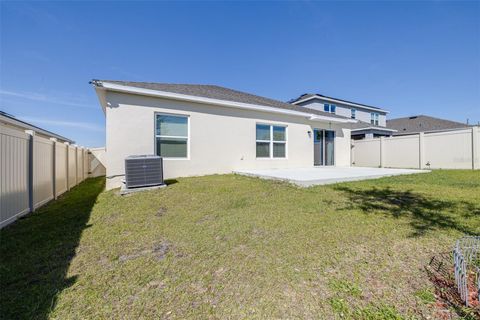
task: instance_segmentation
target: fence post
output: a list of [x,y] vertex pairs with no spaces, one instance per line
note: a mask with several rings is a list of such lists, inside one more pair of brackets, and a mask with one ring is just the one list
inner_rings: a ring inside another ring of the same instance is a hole
[[355,163],[355,140],[352,139],[351,142],[351,166],[353,165],[354,167]]
[[50,138],[51,142],[52,140],[53,154],[52,163],[53,167],[52,182],[53,196],[56,201],[57,198],[56,177],[56,165],[57,167],[56,160],[56,147],[57,139],[55,138]]
[[477,162],[478,158],[477,142],[478,136],[478,127],[476,126],[474,126],[471,128],[472,132],[472,170],[479,169],[479,166]]
[[78,147],[77,145],[73,146],[75,147],[75,187],[78,183]]
[[420,132],[419,135],[419,169],[424,169],[425,164],[424,143],[424,132]]
[[28,145],[29,149],[28,156],[28,190],[29,208],[30,212],[34,212],[35,210],[33,196],[34,198],[34,167],[33,163],[34,159],[34,136],[35,132],[31,130],[25,130],[25,131],[29,136],[29,140]]
[[84,146],[82,149],[82,181],[84,181],[86,179],[85,174],[85,150],[86,150]]
[[384,150],[385,152],[384,141],[384,136],[381,136],[380,139],[380,167],[383,168],[385,167],[385,157]]
[[64,142],[64,143],[66,146],[66,175],[67,191],[71,190],[70,189],[70,180],[69,176],[70,172],[69,165],[69,152],[70,144],[68,142]]

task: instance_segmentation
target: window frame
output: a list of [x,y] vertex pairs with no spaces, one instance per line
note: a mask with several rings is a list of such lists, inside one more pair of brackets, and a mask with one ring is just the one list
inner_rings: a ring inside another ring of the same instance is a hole
[[[255,158],[258,160],[262,160],[283,159],[288,159],[288,125],[272,123],[257,122],[255,125]],[[258,140],[256,136],[257,127],[258,125],[269,126],[270,140]],[[256,149],[258,143],[269,143],[269,157],[258,157]],[[275,141],[273,135],[273,127],[280,127],[285,129],[285,141]],[[280,144],[285,144],[285,157],[274,157],[273,152],[273,146],[275,143]]]
[[[167,160],[190,160],[190,115],[186,114],[161,112],[155,112],[154,115],[154,154],[157,155],[157,138],[167,138],[186,139],[187,148],[187,152],[186,157],[166,157],[162,156],[162,159]],[[186,118],[187,120],[187,136],[175,136],[157,135],[157,116],[170,116]]]
[[[336,114],[336,109],[337,105],[335,104],[324,103],[324,110],[323,110],[324,112]],[[332,112],[332,108],[333,106],[333,110]]]
[[373,126],[374,125],[378,126],[379,124],[379,113],[375,112],[371,112],[371,117],[370,122]]

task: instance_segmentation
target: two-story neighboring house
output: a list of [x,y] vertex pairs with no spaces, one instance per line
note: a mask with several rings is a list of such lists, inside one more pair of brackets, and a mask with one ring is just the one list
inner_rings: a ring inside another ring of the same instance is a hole
[[307,108],[330,113],[358,120],[356,124],[351,124],[351,139],[360,139],[377,137],[382,136],[390,136],[397,130],[386,128],[386,116],[388,112],[387,110],[376,107],[317,94],[304,94],[299,97],[288,102],[289,103]]

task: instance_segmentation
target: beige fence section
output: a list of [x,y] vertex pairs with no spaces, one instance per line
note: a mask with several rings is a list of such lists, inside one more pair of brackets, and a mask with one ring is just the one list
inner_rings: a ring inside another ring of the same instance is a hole
[[56,196],[59,196],[68,190],[68,178],[67,169],[68,165],[67,160],[67,151],[68,146],[63,143],[56,143],[55,145],[56,149],[55,154],[55,182]]
[[437,132],[415,134],[395,137],[382,137],[378,139],[353,140],[352,155],[352,165],[363,167],[410,168],[431,169],[480,169],[480,146],[479,127],[473,127],[471,128]]
[[32,136],[33,140],[33,209],[36,209],[54,198],[54,148],[54,141],[42,137]]
[[89,149],[89,155],[90,177],[106,176],[106,165],[105,161],[106,153],[106,149],[104,148],[93,148]]
[[[29,174],[30,140],[30,136],[22,131],[14,130],[0,125],[0,186],[1,190],[0,213],[0,227],[14,221],[17,217],[25,214],[30,211],[29,193]],[[11,149],[14,152],[6,152]]]
[[[57,142],[55,139],[38,136],[31,132],[0,125],[0,228],[9,224],[21,216],[33,211],[49,201],[56,198],[87,178],[90,172],[91,155],[87,149],[66,143]],[[100,169],[96,168],[97,174]]]

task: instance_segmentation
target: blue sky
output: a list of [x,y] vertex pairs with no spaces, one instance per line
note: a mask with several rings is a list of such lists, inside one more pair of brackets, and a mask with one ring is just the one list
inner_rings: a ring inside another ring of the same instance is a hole
[[286,101],[308,91],[386,108],[391,111],[390,118],[418,114],[425,114],[464,122],[468,118],[476,124],[480,119],[480,2],[412,1],[398,2],[392,1],[304,2],[161,2],[1,2],[0,109],[28,121],[77,141],[81,145],[93,147],[105,145],[104,117],[93,89],[88,83],[91,78],[157,82],[215,84]]

